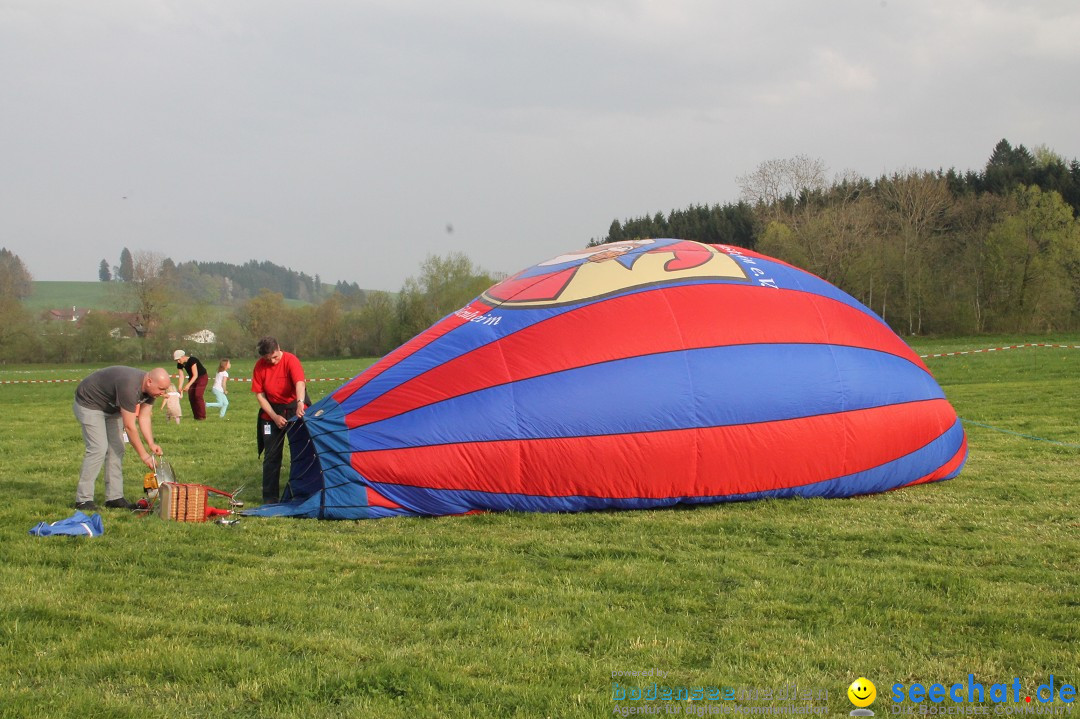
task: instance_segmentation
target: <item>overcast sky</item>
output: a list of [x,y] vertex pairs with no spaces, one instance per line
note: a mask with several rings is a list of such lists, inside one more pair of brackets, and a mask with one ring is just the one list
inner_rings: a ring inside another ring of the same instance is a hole
[[0,0],[0,244],[20,256],[38,280],[96,280],[101,258],[117,265],[122,248],[159,253],[180,262],[269,260],[329,281],[354,281],[364,288],[396,290],[427,255],[462,251],[484,270],[511,273],[605,235],[611,222],[673,209],[738,201],[737,179],[767,160],[803,154],[824,160],[831,177],[849,169],[867,176],[907,169],[981,169],[1000,138],[1032,148],[1043,143],[1069,160],[1080,155],[1080,4],[1074,0],[846,0],[293,0]]

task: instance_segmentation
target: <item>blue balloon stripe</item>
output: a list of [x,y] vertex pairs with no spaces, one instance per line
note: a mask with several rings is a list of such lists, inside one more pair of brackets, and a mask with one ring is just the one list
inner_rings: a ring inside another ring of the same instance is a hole
[[754,257],[731,253],[732,257],[739,263],[749,267],[761,267],[766,274],[756,276],[759,283],[775,283],[775,287],[782,289],[803,291],[843,303],[871,317],[882,324],[886,324],[877,314],[850,295],[832,284],[804,270],[764,257]]
[[756,423],[821,415],[944,397],[939,387],[925,371],[905,359],[874,350],[832,345],[757,344],[690,350],[626,358],[492,387],[432,404],[349,431],[353,451],[362,451],[470,442],[607,435]]
[[[435,340],[422,351],[404,358],[342,401],[345,413],[350,413],[417,376],[468,353],[550,319],[585,306],[608,301],[621,297],[648,292],[663,292],[671,288],[695,285],[733,285],[746,286],[746,281],[721,278],[699,278],[659,285],[641,286],[600,298],[587,300],[578,304],[556,307],[503,309],[496,307],[485,316],[499,315],[499,324],[466,323]],[[771,272],[784,279],[783,289],[811,294],[844,304],[872,317],[874,321],[884,324],[874,313],[845,293],[813,275],[778,264],[754,258],[760,264],[767,264]],[[763,286],[760,291],[777,291]]]
[[496,493],[473,490],[446,490],[395,484],[371,483],[375,490],[421,515],[459,514],[472,510],[503,511],[570,512],[609,509],[647,509],[673,506],[679,504],[696,504],[754,500],[769,498],[836,498],[887,491],[905,486],[916,478],[930,475],[951,460],[963,442],[963,429],[958,421],[943,434],[923,447],[905,456],[876,467],[841,477],[802,485],[758,492],[703,496],[684,496],[661,498],[620,497],[553,496],[513,493]]

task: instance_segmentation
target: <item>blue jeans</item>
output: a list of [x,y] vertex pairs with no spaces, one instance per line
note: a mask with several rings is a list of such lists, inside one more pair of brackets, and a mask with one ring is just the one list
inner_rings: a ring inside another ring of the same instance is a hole
[[211,391],[212,391],[217,402],[207,403],[204,405],[207,407],[220,407],[219,417],[224,417],[226,413],[229,403],[228,396],[221,390],[212,387]]

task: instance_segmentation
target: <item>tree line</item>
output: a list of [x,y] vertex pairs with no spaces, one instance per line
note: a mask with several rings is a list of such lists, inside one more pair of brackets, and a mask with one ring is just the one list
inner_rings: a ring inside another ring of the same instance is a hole
[[1001,139],[981,172],[911,170],[871,179],[848,173],[828,181],[822,160],[801,156],[762,163],[754,172],[739,178],[740,202],[710,208],[697,206],[613,223],[603,242],[652,237],[672,237],[747,247],[811,271],[850,293],[884,318],[896,332],[908,334],[957,334],[1043,332],[1080,329],[1080,161],[1067,162],[1045,146],[1033,152]]
[[[189,261],[178,264],[168,257],[161,259],[160,273],[170,278],[180,291],[194,302],[230,303],[254,297],[264,289],[282,294],[284,298],[310,302],[322,301],[335,291],[352,296],[363,292],[357,284],[341,281],[331,286],[324,285],[318,275],[312,276],[266,261],[251,260],[241,265],[222,262]],[[112,281],[130,283],[135,280],[135,259],[131,251],[124,247],[119,258],[119,264],[110,266],[108,260],[103,258],[99,265],[98,277],[103,283]]]
[[[220,279],[203,280],[202,295],[192,289],[192,278],[220,278],[216,275],[190,274],[153,252],[131,252],[129,280],[110,281],[113,311],[92,311],[77,322],[51,320],[46,311],[36,316],[20,303],[31,291],[31,278],[19,258],[3,248],[0,257],[0,362],[36,362],[165,363],[178,346],[204,357],[253,357],[256,340],[264,335],[275,335],[284,347],[306,357],[382,356],[441,318],[465,305],[501,278],[478,268],[463,253],[429,257],[420,264],[419,274],[406,280],[399,292],[362,291],[353,283],[342,283],[326,288],[326,297],[320,303],[290,303],[282,292],[261,287],[254,296],[224,305],[211,301]],[[207,328],[215,334],[214,344],[199,346],[184,338]]]
[[[1000,141],[982,171],[909,170],[871,179],[848,173],[828,180],[824,161],[803,156],[764,162],[753,172],[739,178],[740,201],[708,207],[696,206],[611,223],[608,235],[589,244],[650,237],[672,237],[747,247],[800,266],[839,286],[869,306],[901,334],[1032,333],[1080,329],[1080,162],[1067,162],[1044,146],[1032,151]],[[20,301],[29,294],[31,278],[19,257],[0,248],[0,362],[162,362],[195,331],[212,329],[217,343],[200,350],[203,356],[252,356],[255,340],[268,333],[277,336],[284,347],[308,357],[381,356],[468,302],[502,277],[478,267],[463,253],[428,257],[397,293],[363,291],[352,282],[324,286],[315,278],[254,260],[242,266],[193,262],[179,264],[150,252],[123,253],[115,274],[103,259],[100,278],[109,281],[117,312],[93,312],[78,323],[55,322],[29,312]],[[305,297],[312,297],[303,307],[286,301]]]

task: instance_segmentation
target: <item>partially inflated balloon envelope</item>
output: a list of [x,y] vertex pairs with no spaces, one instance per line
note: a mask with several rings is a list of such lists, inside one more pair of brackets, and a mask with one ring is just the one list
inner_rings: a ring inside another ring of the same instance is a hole
[[443,515],[506,510],[549,512],[647,508],[775,497],[849,497],[955,477],[966,459],[966,437],[956,414],[921,359],[870,310],[834,286],[800,269],[745,249],[672,239],[648,239],[602,245],[564,254],[512,276],[428,329],[311,407],[290,435],[293,467],[284,503],[258,508],[251,513],[348,519],[405,515]]

